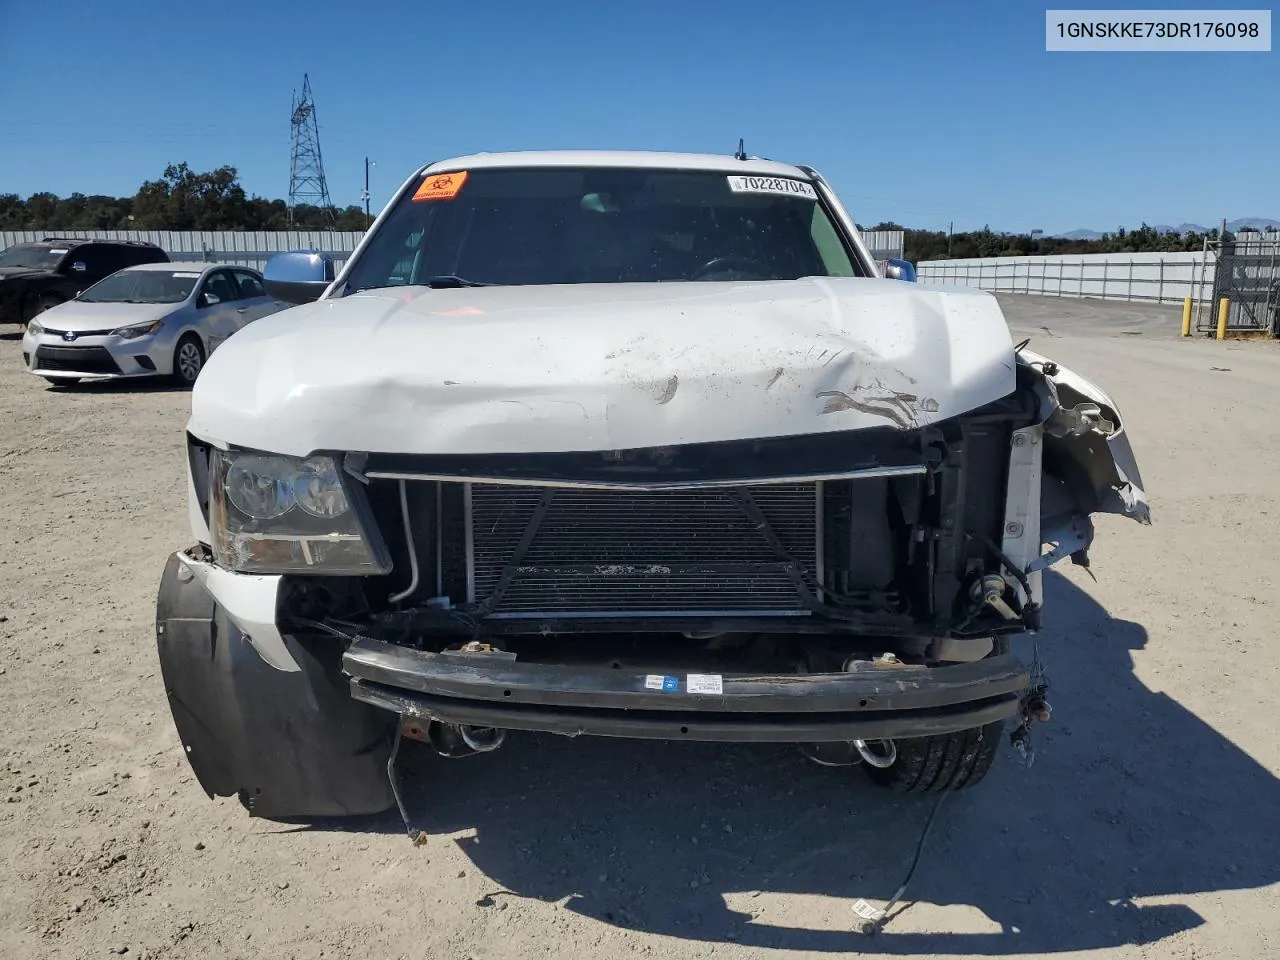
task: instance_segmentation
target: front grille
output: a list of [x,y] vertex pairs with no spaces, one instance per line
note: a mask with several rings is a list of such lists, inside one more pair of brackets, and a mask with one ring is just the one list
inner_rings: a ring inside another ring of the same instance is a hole
[[[101,330],[79,330],[74,332],[74,338],[80,338],[98,336],[106,336],[111,334],[115,328],[110,328]],[[46,326],[44,329],[45,333],[57,337],[63,337],[69,332],[52,328]]]
[[36,351],[36,370],[85,373],[90,374],[112,374],[120,372],[120,368],[107,350],[102,347],[77,347],[41,346]]
[[573,616],[796,615],[810,612],[802,594],[814,592],[818,580],[820,484],[806,483],[731,489],[640,491],[540,488],[477,484],[470,485],[469,595],[485,615],[497,617]]

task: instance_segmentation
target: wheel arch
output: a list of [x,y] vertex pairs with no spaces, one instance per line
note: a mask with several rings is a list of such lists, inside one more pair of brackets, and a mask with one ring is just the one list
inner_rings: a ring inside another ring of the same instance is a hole
[[195,322],[187,321],[175,331],[172,337],[170,348],[167,352],[168,376],[174,376],[177,372],[176,361],[178,348],[186,337],[195,337],[203,353],[203,362],[207,363],[211,352],[208,337],[204,330]]
[[192,577],[178,554],[170,556],[159,585],[156,610],[157,645],[163,683],[177,731],[197,780],[209,796],[237,796],[252,815],[270,818],[341,816],[380,813],[396,803],[385,771],[395,717],[353,700],[340,669],[341,649],[306,644],[290,636],[282,638],[300,669],[286,672],[269,664],[197,577]]

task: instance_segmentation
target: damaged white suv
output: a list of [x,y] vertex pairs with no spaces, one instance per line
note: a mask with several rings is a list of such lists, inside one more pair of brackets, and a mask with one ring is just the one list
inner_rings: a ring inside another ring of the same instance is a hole
[[1009,651],[1009,636],[1039,626],[1042,569],[1063,556],[1083,560],[1100,510],[1147,520],[1144,492],[1117,410],[1096,386],[1014,345],[996,299],[981,291],[885,279],[839,201],[815,170],[756,159],[672,154],[567,152],[480,155],[430,164],[407,180],[339,273],[325,255],[283,253],[265,269],[271,294],[302,305],[250,325],[213,355],[195,385],[188,434],[190,514],[196,545],[171,557],[158,596],[159,655],[173,714],[192,767],[209,795],[237,795],[253,814],[275,818],[380,812],[397,802],[390,760],[404,736],[428,742],[447,757],[491,751],[509,730],[685,740],[794,742],[822,763],[861,763],[877,782],[902,790],[946,790],[977,783],[989,768],[1006,721],[1025,723],[1045,709],[1028,667]]

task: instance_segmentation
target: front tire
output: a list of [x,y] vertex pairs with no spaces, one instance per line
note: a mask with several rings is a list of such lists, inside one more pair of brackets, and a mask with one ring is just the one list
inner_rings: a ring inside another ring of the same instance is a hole
[[189,387],[194,384],[205,362],[205,353],[199,337],[192,333],[186,333],[179,341],[175,348],[172,378],[179,385]]
[[934,793],[976,786],[991,769],[1002,738],[1003,721],[997,721],[983,726],[948,734],[895,741],[897,760],[885,769],[863,764],[863,768],[872,781],[895,792]]

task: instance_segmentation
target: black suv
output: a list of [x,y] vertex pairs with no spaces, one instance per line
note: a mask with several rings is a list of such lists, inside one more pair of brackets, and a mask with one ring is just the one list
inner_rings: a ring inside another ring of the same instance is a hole
[[47,237],[37,242],[16,244],[0,252],[0,322],[24,324],[41,312],[73,298],[93,284],[122,269],[143,263],[166,262],[170,259],[163,249],[150,242],[94,239],[90,240]]

